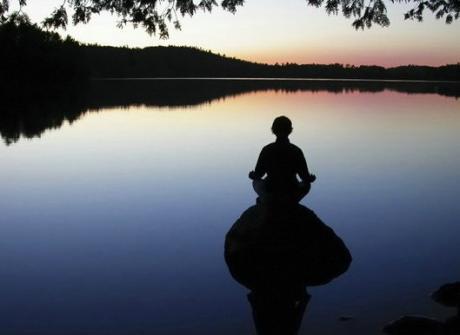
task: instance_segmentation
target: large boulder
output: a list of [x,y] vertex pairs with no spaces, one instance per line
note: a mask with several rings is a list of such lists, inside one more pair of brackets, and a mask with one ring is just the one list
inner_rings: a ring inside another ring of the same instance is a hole
[[286,294],[291,290],[297,290],[292,294],[297,294],[307,286],[324,285],[347,271],[352,260],[350,253],[342,240],[309,209],[299,204],[277,205],[258,204],[247,209],[235,223],[227,234],[225,244],[225,258],[230,271],[235,280],[249,289],[257,291],[280,289]]

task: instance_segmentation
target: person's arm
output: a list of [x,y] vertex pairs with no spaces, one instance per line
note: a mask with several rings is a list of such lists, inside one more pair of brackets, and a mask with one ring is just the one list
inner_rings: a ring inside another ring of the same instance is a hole
[[316,176],[312,174],[310,174],[306,160],[302,151],[300,149],[300,152],[298,160],[298,174],[302,181],[307,182],[313,182],[316,180]]
[[261,179],[266,173],[266,152],[264,147],[261,152],[259,156],[258,160],[256,164],[255,170],[250,172],[249,174],[249,178],[255,180]]

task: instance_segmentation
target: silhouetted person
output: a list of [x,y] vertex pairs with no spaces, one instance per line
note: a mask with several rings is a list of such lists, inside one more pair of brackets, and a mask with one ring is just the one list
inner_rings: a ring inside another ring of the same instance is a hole
[[[310,173],[304,156],[302,150],[290,142],[288,137],[292,131],[292,124],[288,117],[283,116],[275,118],[272,127],[272,131],[277,137],[276,141],[265,146],[260,153],[255,169],[249,173],[249,178],[253,180],[253,185],[254,189],[261,199],[268,195],[272,195],[277,198],[281,197],[298,202],[310,191],[311,183],[315,181],[316,177]],[[296,177],[299,176],[301,181]],[[262,179],[265,175],[267,177]]]

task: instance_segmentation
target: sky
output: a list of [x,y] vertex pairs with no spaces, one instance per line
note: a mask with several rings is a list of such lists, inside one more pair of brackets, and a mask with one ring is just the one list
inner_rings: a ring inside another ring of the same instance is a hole
[[[376,25],[369,29],[356,31],[352,26],[352,19],[347,19],[340,15],[327,15],[324,9],[307,6],[305,0],[246,0],[244,6],[238,8],[235,15],[218,8],[211,13],[199,12],[192,17],[185,17],[181,19],[182,30],[176,30],[171,26],[169,40],[160,40],[158,36],[150,36],[141,28],[127,26],[122,29],[116,27],[117,17],[106,13],[94,17],[91,23],[68,27],[66,31],[59,31],[63,36],[69,35],[81,42],[115,46],[143,47],[162,45],[195,46],[228,56],[256,62],[272,63],[338,63],[358,65],[370,65],[393,66],[411,64],[436,66],[460,62],[460,45],[458,41],[460,29],[460,19],[447,26],[442,19],[437,21],[430,12],[426,12],[423,23],[403,19],[403,13],[412,6],[409,4],[386,1],[391,25],[384,28]],[[25,11],[34,22],[39,22],[63,1],[53,0],[29,0]]]

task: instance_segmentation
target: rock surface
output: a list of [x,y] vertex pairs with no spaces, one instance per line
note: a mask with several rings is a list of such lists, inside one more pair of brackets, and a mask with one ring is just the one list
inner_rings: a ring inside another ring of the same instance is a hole
[[457,307],[457,316],[450,317],[445,322],[421,316],[405,316],[395,321],[390,323],[383,328],[384,332],[391,335],[460,335],[460,314],[459,310],[460,300],[460,281],[443,285],[436,291],[431,296],[434,301],[448,307]]
[[305,286],[324,285],[347,271],[352,260],[350,252],[340,238],[309,209],[299,204],[272,206],[265,204],[258,204],[247,209],[235,223],[227,234],[225,245],[225,258],[230,271],[235,280],[251,290],[271,290],[285,288],[282,293],[287,295],[289,290],[305,290]]
[[455,307],[460,308],[460,282],[455,282],[451,283],[445,284],[432,294],[432,299],[438,303],[450,307]]
[[394,335],[445,335],[444,323],[440,321],[433,319],[421,316],[405,316],[390,323],[383,328],[383,332],[387,334]]

